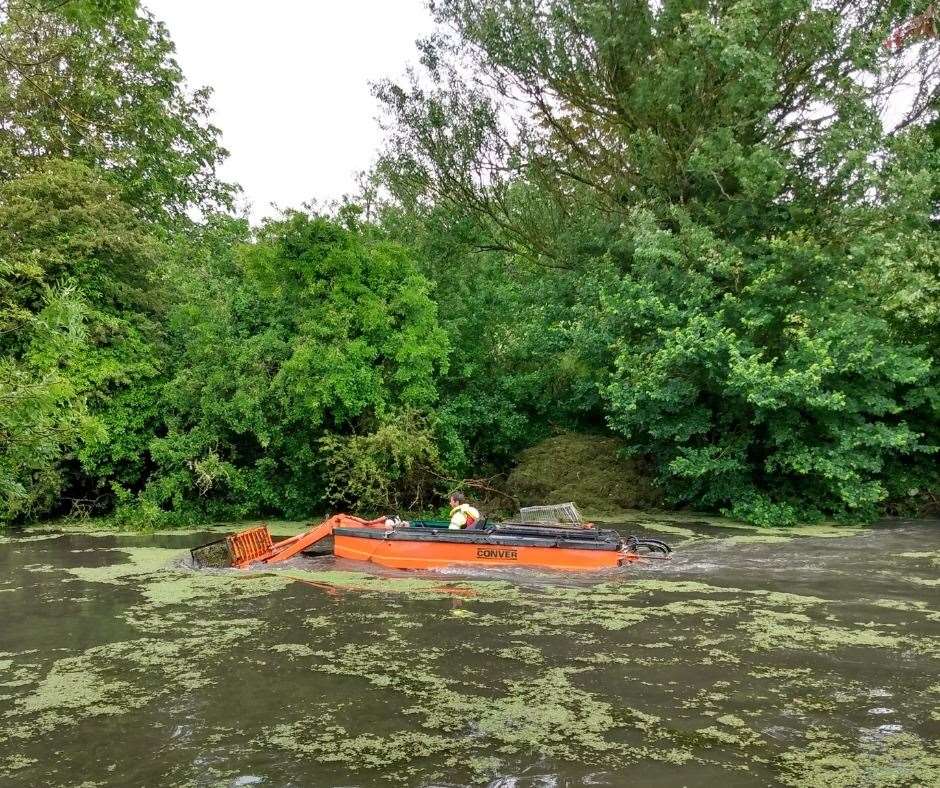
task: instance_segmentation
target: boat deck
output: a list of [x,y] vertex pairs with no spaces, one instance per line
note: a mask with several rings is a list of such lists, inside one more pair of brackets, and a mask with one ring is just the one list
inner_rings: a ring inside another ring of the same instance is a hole
[[584,531],[570,531],[560,534],[566,529],[526,529],[540,533],[520,533],[514,529],[496,529],[479,531],[472,529],[457,530],[422,528],[401,528],[389,531],[372,528],[336,528],[333,536],[346,536],[372,540],[424,542],[450,544],[493,545],[519,547],[567,548],[572,549],[613,551],[620,550],[621,542],[615,532],[603,532],[614,534],[614,538],[602,538],[598,535],[592,537]]

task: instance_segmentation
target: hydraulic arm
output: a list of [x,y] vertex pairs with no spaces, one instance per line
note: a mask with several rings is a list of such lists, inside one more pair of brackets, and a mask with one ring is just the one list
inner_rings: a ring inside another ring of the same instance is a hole
[[262,526],[249,529],[194,549],[191,553],[194,565],[202,567],[213,566],[225,566],[245,568],[254,563],[276,563],[290,559],[320,541],[332,535],[334,528],[345,527],[378,527],[384,525],[385,517],[368,520],[345,514],[338,514],[300,534],[274,543],[267,526]]

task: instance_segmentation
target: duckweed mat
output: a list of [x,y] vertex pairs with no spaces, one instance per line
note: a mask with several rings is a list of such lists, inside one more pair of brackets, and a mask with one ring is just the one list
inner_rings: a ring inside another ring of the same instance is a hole
[[0,595],[5,617],[0,633],[0,785],[97,786],[338,785],[559,786],[638,784],[654,786],[916,786],[940,784],[937,577],[940,531],[936,524],[889,525],[870,530],[776,533],[646,517],[621,529],[662,533],[677,549],[673,561],[580,576],[514,570],[419,573],[384,571],[331,558],[299,559],[271,571],[190,570],[187,550],[205,540],[204,533],[152,535],[49,533],[38,539],[7,538],[0,545]]

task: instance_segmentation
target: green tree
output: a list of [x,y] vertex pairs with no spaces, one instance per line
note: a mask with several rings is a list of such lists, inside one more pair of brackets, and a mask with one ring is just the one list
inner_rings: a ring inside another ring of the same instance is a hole
[[[937,484],[936,343],[930,337],[938,238],[930,220],[937,161],[919,129],[931,116],[938,83],[937,42],[926,42],[909,58],[896,58],[880,45],[887,30],[922,3],[708,2],[632,3],[441,0],[434,7],[442,32],[422,44],[423,74],[404,86],[387,82],[376,89],[388,112],[389,144],[380,172],[399,204],[408,211],[431,202],[474,219],[502,250],[507,268],[525,259],[547,279],[573,269],[586,287],[568,313],[578,318],[570,327],[548,315],[545,332],[564,326],[572,355],[588,363],[583,377],[605,399],[608,425],[657,460],[672,501],[724,509],[760,523],[783,523],[821,514],[867,517],[916,475],[920,486]],[[905,78],[917,86],[896,131],[883,129],[878,110]]]
[[69,500],[107,509],[113,498],[111,489],[137,489],[151,468],[146,445],[161,422],[156,411],[160,376],[171,373],[163,363],[163,313],[176,294],[164,273],[165,255],[186,244],[192,228],[186,212],[229,204],[234,189],[218,180],[214,170],[226,153],[218,144],[218,131],[208,123],[208,90],[188,91],[165,29],[133,0],[5,0],[0,3],[0,361],[5,392],[0,402],[0,421],[5,425],[4,516],[34,516],[50,509],[67,510]]
[[0,4],[0,138],[0,178],[9,178],[40,167],[49,159],[68,158],[108,171],[128,204],[152,217],[183,216],[190,207],[206,208],[229,204],[233,188],[217,180],[216,169],[227,153],[219,146],[219,131],[208,122],[210,90],[188,91],[165,27],[132,0],[6,0]]
[[422,270],[433,284],[432,295],[439,308],[441,323],[451,339],[450,368],[441,382],[442,397],[438,412],[443,445],[452,465],[467,474],[502,470],[525,448],[557,428],[596,428],[603,425],[603,410],[595,373],[604,368],[597,356],[605,352],[585,328],[579,305],[586,287],[591,286],[581,271],[556,268],[547,273],[545,267],[525,258],[506,259],[510,253],[493,233],[473,216],[455,211],[452,206],[438,204],[425,208],[384,205],[379,208],[382,230],[397,240],[410,245]]
[[[32,490],[29,507],[11,504],[6,514],[36,514],[57,503],[54,496],[66,485],[74,497],[96,499],[107,489],[109,477],[118,472],[116,455],[121,458],[121,479],[140,472],[140,438],[121,455],[119,447],[130,426],[114,414],[115,402],[129,389],[145,387],[158,376],[160,287],[148,278],[159,260],[161,245],[152,232],[121,199],[116,186],[78,162],[52,160],[44,168],[0,184],[0,359],[10,391],[0,404],[0,418],[39,440],[44,436],[41,450],[35,442],[18,438],[8,447],[20,446],[25,459],[32,455],[43,471],[20,463],[12,483]],[[96,480],[81,477],[79,457]]]
[[[257,240],[247,243],[243,229],[226,220],[209,232],[203,264],[193,268],[193,258],[182,260],[177,275],[189,293],[170,314],[176,371],[162,393],[166,433],[150,442],[150,453],[157,467],[141,499],[154,512],[234,514],[268,511],[303,517],[342,492],[331,473],[323,438],[380,434],[404,412],[429,412],[437,397],[437,379],[446,365],[447,347],[426,282],[402,246],[374,239],[324,218],[295,214],[262,227]],[[348,444],[365,452],[383,450],[381,439]]]
[[88,348],[84,323],[83,305],[71,289],[47,291],[40,310],[24,319],[19,317],[22,350],[16,357],[0,356],[0,521],[41,514],[54,505],[56,496],[64,483],[60,470],[62,459],[82,441],[96,438],[101,428],[88,412],[83,391],[70,377],[70,372]]

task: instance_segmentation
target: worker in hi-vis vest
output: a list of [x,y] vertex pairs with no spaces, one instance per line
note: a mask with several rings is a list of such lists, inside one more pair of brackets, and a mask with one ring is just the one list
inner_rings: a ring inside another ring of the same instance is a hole
[[467,503],[464,495],[458,491],[450,495],[450,504],[451,508],[449,529],[453,529],[472,528],[476,522],[480,520],[480,512],[475,508]]

